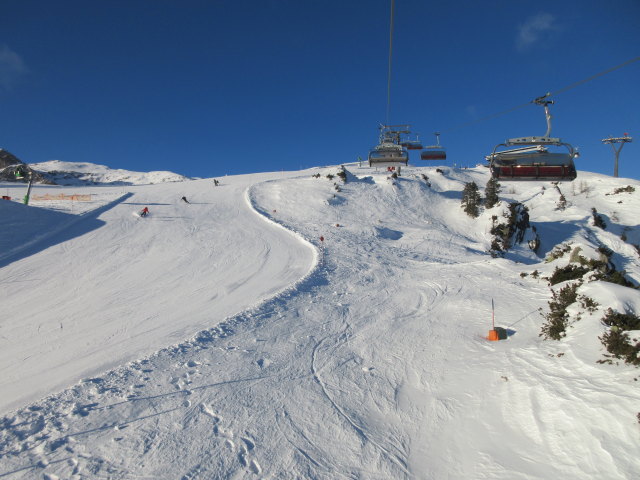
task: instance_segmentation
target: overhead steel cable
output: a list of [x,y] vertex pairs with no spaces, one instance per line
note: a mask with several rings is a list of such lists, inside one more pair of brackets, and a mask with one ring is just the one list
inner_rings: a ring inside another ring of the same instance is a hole
[[390,25],[389,47],[388,66],[388,74],[387,97],[386,125],[390,125],[390,109],[391,87],[392,58],[393,42],[394,18],[394,0],[391,0]]
[[612,72],[616,70],[634,62],[640,60],[640,57],[635,57],[618,65],[601,72],[579,81],[569,85],[554,92],[552,92],[547,96],[559,95],[557,94],[563,93],[584,83],[586,83],[596,78]]
[[576,82],[552,92],[547,93],[543,96],[526,103],[474,120],[469,121],[447,130],[444,130],[443,133],[449,133],[469,126],[474,124],[479,123],[507,114],[536,102],[537,99],[549,97],[563,93],[576,87],[604,75],[626,66],[639,60],[640,60],[640,57],[635,57],[620,64]]
[[532,103],[527,101],[527,103],[516,106],[500,112],[496,113],[474,120],[469,121],[447,130],[442,131],[442,133],[450,133],[457,130],[467,127],[474,124],[483,122],[491,119],[497,117],[507,114],[524,107],[528,106]]

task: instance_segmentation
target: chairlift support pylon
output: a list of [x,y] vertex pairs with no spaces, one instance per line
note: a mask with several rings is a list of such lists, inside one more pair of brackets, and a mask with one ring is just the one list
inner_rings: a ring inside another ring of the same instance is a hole
[[33,170],[26,165],[18,165],[14,171],[15,178],[21,180],[25,179],[28,180],[28,185],[26,193],[24,197],[23,202],[25,205],[29,205],[30,195],[34,179]]
[[433,132],[436,137],[436,144],[424,147],[424,149],[421,153],[421,160],[446,160],[446,150],[440,144],[439,140],[440,132]]
[[[610,144],[613,150],[615,158],[614,167],[614,177],[618,178],[618,171],[619,155],[625,143],[633,142],[633,138],[628,135],[628,133],[624,133],[623,137],[610,137],[602,140],[602,142],[606,144]],[[621,145],[618,147],[614,146],[617,144]]]
[[[576,178],[577,174],[573,159],[578,156],[577,150],[570,144],[562,142],[560,138],[551,137],[551,116],[549,106],[555,102],[548,99],[550,93],[532,100],[531,102],[544,107],[547,129],[544,136],[535,136],[512,138],[495,146],[492,153],[486,157],[493,177],[503,181],[513,181],[517,180],[530,181],[571,181]],[[568,153],[557,153],[548,151],[551,146],[563,147],[567,149]],[[516,147],[498,151],[499,147]]]

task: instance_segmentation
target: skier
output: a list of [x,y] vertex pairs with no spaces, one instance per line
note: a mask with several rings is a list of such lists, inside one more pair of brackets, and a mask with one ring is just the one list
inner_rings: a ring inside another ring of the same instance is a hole
[[186,198],[185,196],[184,196],[180,199],[186,203],[190,203]]
[[146,217],[148,215],[149,211],[148,207],[145,206],[143,210],[140,212],[140,216],[142,217]]
[[214,186],[218,187],[217,186],[219,185],[219,181],[216,179],[214,179]]

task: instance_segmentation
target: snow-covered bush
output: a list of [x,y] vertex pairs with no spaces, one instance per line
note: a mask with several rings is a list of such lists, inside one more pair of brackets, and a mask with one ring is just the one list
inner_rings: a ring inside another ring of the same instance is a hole
[[[508,211],[503,214],[506,219],[506,223],[497,223],[498,216],[492,216],[492,227],[490,232],[493,237],[491,248],[491,252],[494,257],[499,253],[508,250],[514,244],[523,242],[526,232],[530,228],[528,208],[522,204],[517,202],[509,204]],[[539,237],[534,228],[532,228],[533,236],[527,243],[532,250],[536,251],[540,244]]]
[[479,206],[481,200],[477,184],[474,182],[470,182],[465,184],[463,191],[461,204],[464,210],[470,217],[477,218],[479,215]]
[[555,246],[546,258],[544,262],[549,263],[559,258],[563,257],[565,253],[571,252],[571,244],[561,244]]
[[585,310],[590,313],[594,313],[600,304],[591,298],[584,295],[579,296],[580,306]]
[[599,215],[595,207],[593,207],[592,210],[593,222],[594,226],[596,226],[602,229],[606,229],[606,224],[603,219],[601,215]]
[[485,193],[484,206],[488,209],[492,208],[499,203],[500,184],[498,182],[493,176],[487,183],[485,189]]
[[566,334],[566,329],[569,323],[570,316],[566,308],[577,300],[577,291],[578,283],[573,284],[569,284],[562,288],[557,292],[553,290],[553,297],[552,301],[548,302],[549,308],[549,312],[542,315],[546,320],[541,329],[540,335],[547,339],[561,340]]
[[559,195],[559,197],[558,201],[556,205],[556,210],[563,211],[567,208],[568,204],[566,198],[562,192],[559,187],[558,182],[553,182],[554,187],[557,191]]
[[[631,338],[628,332],[640,330],[640,317],[631,313],[620,313],[609,308],[602,320],[603,323],[611,328],[599,338],[610,354],[606,356],[619,359],[623,359],[626,363],[638,366],[640,363],[640,343],[637,338]],[[612,363],[609,359],[608,363]],[[607,362],[606,360],[601,362]]]
[[549,278],[549,284],[554,285],[570,280],[574,280],[581,279],[584,275],[590,271],[590,269],[584,266],[579,266],[571,263],[563,267],[556,267],[553,273]]
[[572,190],[573,196],[584,193],[586,196],[594,190],[594,187],[590,185],[585,181],[582,181],[578,182],[572,182]]
[[625,186],[627,187],[619,187],[615,189],[612,193],[608,193],[604,195],[613,195],[621,193],[631,193],[635,192],[635,188],[630,185]]

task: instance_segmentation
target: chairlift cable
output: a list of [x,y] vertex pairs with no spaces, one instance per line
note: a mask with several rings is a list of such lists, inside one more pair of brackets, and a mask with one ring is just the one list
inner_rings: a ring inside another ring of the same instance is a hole
[[390,125],[390,108],[391,86],[392,60],[393,37],[394,23],[394,0],[391,0],[390,23],[389,49],[388,64],[388,74],[387,97],[386,125]]
[[[628,65],[639,60],[640,60],[640,57],[635,57],[620,64],[576,82],[552,92],[550,92],[543,96],[537,98],[549,97],[563,93],[578,86],[583,84]],[[507,114],[530,105],[536,101],[534,100],[520,105],[475,120],[469,121],[447,130],[443,133],[448,133],[479,123]]]
[[578,86],[584,83],[586,83],[596,78],[612,72],[616,70],[634,62],[640,60],[640,57],[636,57],[622,63],[618,65],[584,79],[567,86],[549,94],[548,96],[556,95],[562,93]]

